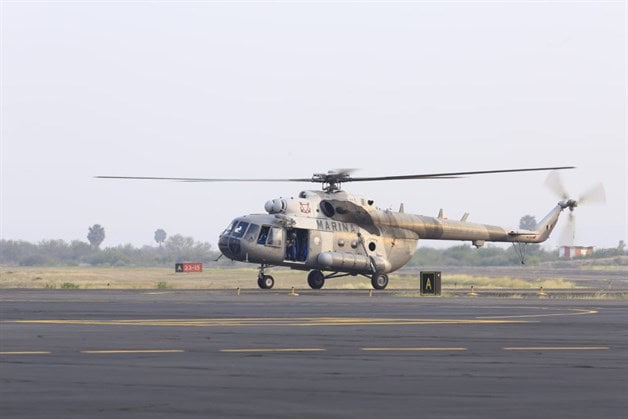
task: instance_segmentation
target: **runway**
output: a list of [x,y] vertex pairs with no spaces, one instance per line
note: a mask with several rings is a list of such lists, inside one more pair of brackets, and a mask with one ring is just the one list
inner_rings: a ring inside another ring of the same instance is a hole
[[307,417],[450,417],[473,418],[500,417],[623,418],[628,407],[628,302],[624,300],[571,300],[457,297],[453,298],[406,297],[393,293],[374,293],[373,298],[363,291],[309,291],[293,297],[286,291],[243,290],[239,296],[230,291],[161,291],[3,290],[1,295],[0,352],[0,416],[13,418],[42,417]]

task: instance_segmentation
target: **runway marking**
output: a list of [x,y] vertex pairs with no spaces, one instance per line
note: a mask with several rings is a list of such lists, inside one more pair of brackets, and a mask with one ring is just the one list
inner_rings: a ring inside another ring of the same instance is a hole
[[[430,325],[476,325],[530,323],[537,322],[539,318],[598,314],[598,310],[590,309],[559,309],[543,307],[521,307],[541,311],[552,311],[548,313],[538,313],[515,315],[489,316],[480,316],[468,319],[397,318],[311,317],[262,317],[240,318],[154,319],[96,319],[92,320],[82,319],[47,319],[25,320],[7,320],[0,323],[29,324],[43,324],[123,326],[150,326],[199,327],[258,327],[262,326],[273,327],[281,326],[298,327],[359,326],[399,326]],[[505,307],[492,307],[500,309]]]
[[527,320],[495,319],[416,319],[394,318],[346,318],[316,317],[314,318],[231,318],[213,319],[209,318],[201,319],[138,319],[104,320],[53,319],[47,320],[21,320],[5,321],[1,323],[34,324],[92,325],[153,326],[204,327],[284,326],[301,327],[328,326],[379,326],[402,325],[448,325],[471,324],[475,325],[482,324],[501,324],[530,323],[534,321]]
[[362,351],[466,351],[468,348],[456,347],[395,347],[386,348],[382,347],[380,348],[376,347],[374,348],[361,348]]
[[327,349],[317,348],[250,348],[248,349],[221,349],[220,352],[231,353],[261,353],[284,352],[323,352]]
[[[358,350],[368,352],[460,352],[467,351],[469,348],[461,347],[365,347]],[[188,351],[182,349],[111,349],[107,350],[88,350],[78,351],[82,354],[93,355],[136,354],[156,354],[183,353]],[[321,352],[328,351],[324,348],[229,348],[218,350],[224,353],[298,353]],[[532,346],[528,347],[503,347],[502,350],[507,351],[580,351],[603,350],[610,350],[609,346]],[[0,352],[0,356],[35,355],[52,355],[51,351],[7,351]]]
[[[553,317],[571,316],[584,315],[588,315],[597,314],[599,311],[592,309],[562,309],[570,312],[564,313],[533,314],[514,315],[500,316],[481,316],[475,317],[478,319],[503,319],[526,318]],[[531,309],[542,310],[557,310],[552,308],[540,307],[530,307]],[[517,307],[521,309],[526,307]]]
[[559,350],[607,350],[610,348],[606,346],[557,346],[555,347],[548,346],[544,347],[504,347],[503,350],[512,351],[527,351],[542,350],[546,350],[550,351],[554,350],[558,351]]
[[131,354],[152,353],[182,353],[186,350],[176,349],[136,349],[134,350],[85,350],[80,352],[84,354]]
[[52,353],[48,351],[9,351],[7,352],[0,352],[0,355],[48,355]]

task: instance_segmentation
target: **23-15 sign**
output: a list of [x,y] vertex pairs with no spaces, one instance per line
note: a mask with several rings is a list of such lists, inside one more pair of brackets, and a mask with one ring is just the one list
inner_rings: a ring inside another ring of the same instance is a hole
[[176,263],[175,266],[175,272],[178,273],[183,273],[202,272],[202,263],[198,262],[190,263],[192,262],[187,262],[185,263]]

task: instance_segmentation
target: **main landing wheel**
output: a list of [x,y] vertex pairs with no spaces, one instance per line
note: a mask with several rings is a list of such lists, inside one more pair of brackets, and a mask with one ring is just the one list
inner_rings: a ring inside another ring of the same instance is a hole
[[259,277],[258,278],[258,284],[259,288],[264,289],[269,289],[273,288],[274,284],[274,279],[272,276],[268,275],[263,275]]
[[318,289],[322,288],[325,282],[325,278],[323,273],[319,270],[312,270],[308,275],[307,279],[309,286],[313,289]]
[[382,273],[378,274],[373,274],[372,279],[372,285],[374,289],[378,290],[382,290],[386,288],[389,280],[387,275]]

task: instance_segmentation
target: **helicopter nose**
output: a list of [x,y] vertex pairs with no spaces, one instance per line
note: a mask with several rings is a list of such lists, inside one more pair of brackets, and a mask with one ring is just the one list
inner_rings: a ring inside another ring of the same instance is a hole
[[241,260],[241,248],[240,239],[232,237],[225,236],[221,236],[218,243],[220,252],[230,259],[235,260]]

